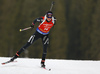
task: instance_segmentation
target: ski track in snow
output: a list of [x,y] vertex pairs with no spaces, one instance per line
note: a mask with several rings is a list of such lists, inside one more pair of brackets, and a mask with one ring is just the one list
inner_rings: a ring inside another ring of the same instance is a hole
[[[40,65],[41,59],[27,58],[19,58],[15,60],[18,62],[12,62],[8,64],[3,65],[1,64],[0,65],[0,74],[100,74],[100,61],[84,60],[63,60],[59,59],[61,60],[57,59],[46,59],[46,67],[47,69],[51,69],[51,71],[50,71],[40,68]],[[6,62],[7,61],[11,58],[9,57],[0,57],[0,63]]]

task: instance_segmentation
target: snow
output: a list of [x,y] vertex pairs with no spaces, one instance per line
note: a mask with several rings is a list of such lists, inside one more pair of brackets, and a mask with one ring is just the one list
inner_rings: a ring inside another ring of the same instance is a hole
[[[0,74],[100,74],[100,61],[84,60],[69,60],[53,59],[46,59],[46,67],[47,69],[51,69],[51,71],[50,71],[40,68],[40,63],[41,59],[27,58],[19,58],[15,60],[18,62],[14,62],[4,65],[0,64]],[[11,58],[9,57],[0,57],[0,63],[7,61]]]

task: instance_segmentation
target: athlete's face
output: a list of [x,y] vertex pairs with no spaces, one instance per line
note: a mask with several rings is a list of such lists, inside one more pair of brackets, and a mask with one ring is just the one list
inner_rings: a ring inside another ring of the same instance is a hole
[[52,15],[48,15],[47,18],[48,21],[51,21],[52,17]]
[[51,21],[52,18],[48,18],[47,16],[47,20],[50,21]]

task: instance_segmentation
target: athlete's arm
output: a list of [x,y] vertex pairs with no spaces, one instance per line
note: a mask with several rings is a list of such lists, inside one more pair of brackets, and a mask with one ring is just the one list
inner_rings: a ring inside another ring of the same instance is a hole
[[43,20],[43,18],[37,18],[32,22],[31,27],[35,28],[34,27],[35,23],[37,22],[41,23]]
[[54,16],[54,26],[56,23],[56,18]]
[[43,18],[36,18],[32,23],[36,24],[35,23],[37,22],[41,23],[43,20]]

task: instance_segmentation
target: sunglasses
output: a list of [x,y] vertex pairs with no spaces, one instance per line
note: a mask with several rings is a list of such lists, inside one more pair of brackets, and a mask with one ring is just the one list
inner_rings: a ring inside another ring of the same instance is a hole
[[48,14],[47,17],[48,18],[52,18],[52,14]]

